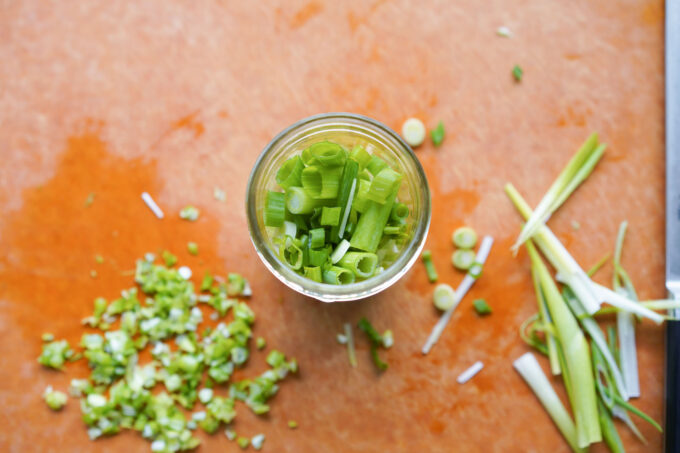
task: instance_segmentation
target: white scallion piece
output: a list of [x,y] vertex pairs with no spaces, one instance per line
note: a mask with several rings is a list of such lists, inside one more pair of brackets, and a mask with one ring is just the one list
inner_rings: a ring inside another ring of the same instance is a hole
[[213,190],[213,195],[215,199],[219,201],[224,202],[226,201],[226,192],[220,188],[216,186]]
[[617,313],[617,329],[619,341],[620,361],[623,378],[627,392],[629,397],[634,398],[640,397],[640,390],[638,368],[634,319],[633,315],[627,312],[621,311]]
[[263,434],[257,434],[251,438],[251,444],[255,450],[260,450],[262,447],[265,440],[265,435]]
[[451,286],[445,283],[439,283],[435,288],[433,295],[433,302],[436,308],[442,311],[446,311],[455,305],[456,295],[455,291],[453,290]]
[[284,227],[283,225],[284,232],[284,236],[288,236],[292,238],[296,238],[297,231],[297,227],[295,223],[290,221],[284,221]]
[[356,367],[357,365],[355,349],[353,336],[352,327],[350,323],[344,323],[345,336],[347,340],[348,355],[349,361],[352,367]]
[[352,183],[347,203],[344,211],[342,220],[339,229],[338,234],[341,239],[344,235],[344,234],[351,209],[352,204],[354,197],[357,183],[357,179],[355,178]]
[[144,202],[154,214],[157,218],[161,219],[165,216],[163,212],[153,199],[147,192],[142,192],[141,197]]
[[532,353],[527,352],[516,360],[514,361],[513,366],[527,383],[551,417],[559,429],[574,451],[581,451],[578,444],[575,424],[551,385],[548,379],[542,370],[535,357]]
[[166,446],[166,445],[165,441],[161,439],[157,439],[152,442],[150,447],[152,452],[159,452],[165,450]]
[[394,338],[393,333],[391,330],[387,330],[383,333],[382,338],[382,343],[384,348],[388,349],[392,347],[394,343]]
[[[640,391],[636,345],[635,324],[634,318],[632,314],[624,311],[619,311],[616,316],[619,347],[619,354],[621,369],[626,389],[629,397],[635,398],[640,396]],[[638,300],[636,292],[626,272],[621,265],[621,257],[627,226],[627,221],[621,223],[617,236],[613,261],[614,267],[613,287],[616,292],[634,300]]]
[[409,118],[403,123],[402,128],[402,136],[407,143],[412,147],[416,147],[422,144],[425,138],[426,134],[426,130],[425,126],[422,121],[416,118]]
[[350,248],[350,242],[345,239],[343,239],[336,247],[330,257],[333,264],[338,263]]
[[346,345],[348,341],[347,336],[343,334],[339,333],[336,335],[336,339],[338,343],[342,345]]
[[192,274],[192,272],[190,268],[186,266],[180,266],[182,267],[178,268],[178,273],[183,279],[187,280],[191,278]]
[[206,404],[212,400],[213,396],[213,389],[209,388],[202,388],[198,393],[198,399],[199,399],[201,403]]
[[501,37],[510,38],[512,35],[512,33],[509,28],[505,26],[501,26],[496,30],[496,34]]
[[[451,318],[453,313],[457,306],[472,286],[476,280],[473,276],[467,273],[463,280],[455,292],[455,298],[453,306],[444,313],[436,324],[422,349],[424,355],[428,353],[437,342]],[[484,236],[476,257],[476,262],[483,266],[493,245],[493,238],[489,236]]]
[[242,289],[241,295],[245,297],[249,297],[252,296],[252,289],[248,281],[245,281],[243,291]]
[[477,361],[471,366],[460,374],[457,378],[457,382],[460,384],[464,384],[474,377],[478,373],[482,370],[484,366],[481,361]]

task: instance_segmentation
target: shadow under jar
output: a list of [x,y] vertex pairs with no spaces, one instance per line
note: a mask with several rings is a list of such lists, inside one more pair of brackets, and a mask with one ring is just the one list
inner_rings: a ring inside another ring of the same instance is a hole
[[[295,123],[277,135],[265,148],[256,162],[249,179],[246,196],[247,217],[251,239],[259,256],[267,268],[283,283],[297,292],[325,302],[350,301],[371,296],[389,287],[407,272],[418,257],[426,239],[431,217],[430,192],[422,166],[409,146],[392,129],[377,121],[361,115],[346,113],[327,113],[309,117]],[[277,227],[266,227],[264,222],[265,200],[268,191],[282,191],[276,181],[276,174],[283,163],[311,145],[322,141],[334,142],[349,150],[356,145],[361,145],[370,153],[384,159],[392,169],[404,175],[396,198],[410,208],[406,226],[410,239],[402,246],[396,259],[379,273],[365,280],[343,285],[320,283],[305,277],[289,267],[279,256],[279,246],[274,243],[274,238],[281,233]]]

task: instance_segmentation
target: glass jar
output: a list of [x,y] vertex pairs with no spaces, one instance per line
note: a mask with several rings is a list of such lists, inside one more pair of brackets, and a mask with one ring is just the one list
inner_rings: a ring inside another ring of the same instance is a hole
[[[431,219],[431,207],[429,187],[421,164],[411,149],[398,134],[382,123],[361,115],[346,113],[325,113],[300,120],[278,134],[265,148],[256,162],[249,178],[246,196],[246,207],[250,236],[257,253],[267,268],[283,283],[297,292],[325,302],[349,301],[371,296],[389,287],[407,272],[416,260],[425,242]],[[333,285],[316,282],[296,273],[279,258],[271,239],[277,228],[265,227],[263,217],[266,193],[270,190],[281,191],[274,178],[282,163],[311,144],[323,140],[329,140],[350,148],[355,144],[361,144],[370,152],[384,159],[397,171],[404,175],[398,196],[399,200],[410,208],[407,224],[411,225],[411,240],[404,246],[395,262],[378,274],[365,280],[345,285]]]

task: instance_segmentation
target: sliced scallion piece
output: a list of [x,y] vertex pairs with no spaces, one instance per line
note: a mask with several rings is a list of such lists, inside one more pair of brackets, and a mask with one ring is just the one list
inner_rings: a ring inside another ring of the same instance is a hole
[[184,220],[192,221],[196,221],[199,217],[200,215],[200,211],[195,207],[191,205],[185,206],[187,207],[182,208],[179,214],[179,217]]
[[334,264],[338,263],[345,255],[349,249],[350,245],[349,241],[343,239],[336,247],[331,256],[331,263]]
[[308,252],[309,256],[309,263],[311,267],[318,267],[323,266],[327,263],[330,254],[328,249],[324,248],[319,250],[310,249]]
[[[632,314],[624,311],[619,311],[616,315],[620,352],[620,363],[624,381],[628,396],[634,398],[640,396],[635,329],[635,321]],[[627,227],[627,222],[621,223],[617,237],[613,262],[614,266],[613,287],[615,291],[620,293],[635,301],[639,298],[627,273],[621,265],[621,257],[624,239]]]
[[313,156],[311,151],[311,147],[307,147],[309,148],[305,148],[301,153],[300,156],[305,166],[310,166],[314,165],[318,163],[318,161],[315,156]]
[[376,254],[363,252],[346,252],[337,263],[340,267],[350,270],[355,276],[365,279],[371,277],[374,273],[377,266],[378,258]]
[[401,225],[405,223],[405,221],[409,214],[409,209],[407,205],[403,203],[395,203],[393,206],[390,217],[390,220],[396,224]]
[[383,230],[383,234],[386,235],[391,235],[391,236],[395,235],[399,235],[403,233],[403,228],[400,226],[386,226]]
[[475,253],[470,250],[457,250],[452,254],[451,261],[453,266],[457,269],[463,271],[469,270],[475,261]]
[[371,160],[371,154],[368,153],[363,146],[357,145],[353,147],[350,153],[350,158],[358,163],[359,170],[363,170],[368,165]]
[[339,207],[325,207],[325,205],[322,209],[320,224],[324,226],[339,226],[340,222],[341,208]]
[[368,199],[383,205],[401,182],[401,175],[388,167],[380,171],[371,182],[367,196]]
[[304,276],[309,279],[320,283],[322,282],[322,270],[320,266],[314,266],[312,267],[305,267],[304,270]]
[[50,341],[42,345],[42,352],[38,360],[39,363],[47,367],[61,370],[66,362],[74,353],[66,340],[60,340],[58,341]]
[[281,247],[281,257],[284,262],[290,267],[295,270],[302,268],[303,254],[302,249],[290,237],[287,237],[286,242]]
[[339,189],[340,179],[343,171],[343,167],[334,167],[310,166],[302,170],[301,179],[303,189],[314,198],[321,199],[331,199],[337,197]]
[[387,223],[397,194],[397,188],[395,188],[387,198],[383,205],[374,201],[370,201],[366,210],[360,217],[355,230],[350,240],[352,247],[368,252],[375,253],[377,249],[383,234],[383,230]]
[[383,345],[383,338],[366,318],[361,318],[358,324],[358,328],[366,334],[371,344],[370,350],[373,361],[376,366],[380,371],[384,371],[388,368],[388,364],[380,359],[377,349]]
[[441,145],[443,141],[445,136],[445,132],[444,125],[442,121],[439,121],[436,127],[431,132],[431,138],[433,143],[435,147],[437,147]]
[[422,144],[425,138],[426,134],[426,130],[424,125],[422,121],[416,118],[409,118],[402,124],[402,136],[406,142],[412,147],[416,147]]
[[167,250],[162,251],[162,258],[164,262],[167,267],[171,267],[175,265],[177,262],[177,257]]
[[521,82],[521,81],[523,77],[523,70],[519,65],[515,65],[512,70],[512,74],[516,82]]
[[284,236],[290,237],[291,239],[295,239],[297,236],[297,225],[293,222],[285,220],[283,226],[283,232]]
[[442,311],[447,311],[455,305],[455,292],[451,286],[447,284],[443,283],[437,285],[433,293],[433,302],[436,308]]
[[291,214],[311,214],[315,208],[322,206],[323,201],[313,197],[305,190],[301,187],[290,187],[286,190],[285,197],[285,206]]
[[[352,211],[351,209],[353,202],[356,190],[357,179],[353,179],[349,195],[344,209],[341,223],[339,227],[337,235],[338,239],[344,237],[345,232],[347,231],[351,234],[352,231],[348,231],[348,221],[351,215]],[[335,238],[335,232],[334,227],[331,231],[331,236]],[[355,225],[355,223],[351,223],[350,225]]]
[[391,330],[387,330],[383,333],[382,338],[382,346],[387,349],[391,348],[392,347],[394,343],[394,338],[393,333]]
[[[160,219],[164,218],[164,213],[158,205],[151,196],[151,195],[144,191],[141,195],[142,200],[153,213],[156,217]],[[94,200],[94,196],[93,194],[92,200]]]
[[309,231],[310,245],[312,249],[317,249],[325,245],[325,229],[321,228],[317,228]]
[[351,366],[356,367],[357,365],[355,349],[352,327],[350,323],[345,323],[344,326],[345,335],[347,342],[348,359]]
[[471,366],[460,374],[457,378],[457,382],[460,384],[464,384],[474,377],[478,373],[483,369],[483,364],[481,361],[477,361]]
[[585,451],[579,444],[578,437],[575,424],[540,367],[534,355],[530,353],[526,353],[513,362],[513,366],[533,391],[571,447],[572,451],[579,453]]
[[282,226],[285,218],[285,195],[282,193],[272,191],[268,191],[266,197],[264,215],[264,222],[266,226],[277,227]]
[[213,188],[213,196],[217,201],[224,202],[226,201],[226,192],[222,189],[221,188],[217,186]]
[[328,284],[339,285],[354,283],[355,279],[355,274],[347,269],[340,267],[336,266],[332,266],[323,272],[323,282]]
[[251,438],[251,444],[255,450],[261,450],[265,440],[265,435],[263,434],[257,434]]
[[347,155],[343,147],[335,143],[327,141],[323,141],[314,144],[310,146],[311,155],[324,167],[338,167],[344,165]]
[[43,397],[48,407],[54,411],[58,411],[62,409],[66,404],[67,400],[67,396],[64,392],[58,391],[53,390],[52,386],[48,386],[43,394]]
[[301,174],[304,167],[302,160],[299,156],[294,156],[282,164],[276,175],[276,181],[282,188],[287,189],[294,186],[301,186]]
[[455,246],[460,249],[470,249],[474,248],[477,242],[477,235],[474,229],[465,226],[457,229],[453,232],[452,237],[452,241]]
[[370,181],[363,179],[359,179],[357,188],[352,207],[356,212],[360,213],[364,213],[367,209],[369,205],[368,193],[370,189],[371,183]]
[[377,156],[376,154],[371,155],[371,159],[368,163],[366,167],[369,172],[375,177],[379,172],[388,167],[388,164],[384,160]]
[[438,274],[432,260],[432,255],[430,250],[424,250],[421,255],[426,271],[430,283],[435,283],[438,279]]

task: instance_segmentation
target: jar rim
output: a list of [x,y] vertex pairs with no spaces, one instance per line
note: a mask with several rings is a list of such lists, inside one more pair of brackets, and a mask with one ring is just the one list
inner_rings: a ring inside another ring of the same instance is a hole
[[[419,160],[413,151],[396,132],[383,123],[363,115],[344,112],[330,112],[310,116],[295,122],[274,136],[259,155],[249,175],[246,194],[246,211],[251,241],[258,255],[267,268],[285,285],[298,292],[324,302],[336,302],[362,299],[378,293],[395,283],[410,269],[422,250],[428,233],[431,219],[431,204],[429,187],[425,173]],[[365,280],[346,285],[333,285],[315,282],[291,270],[276,257],[266,242],[265,234],[258,224],[256,200],[257,185],[263,164],[277,148],[278,143],[294,132],[308,125],[325,120],[334,121],[329,126],[346,124],[356,126],[365,126],[373,132],[394,141],[398,146],[391,151],[401,153],[413,167],[421,190],[422,212],[418,218],[412,239],[401,252],[399,258],[380,274]]]

